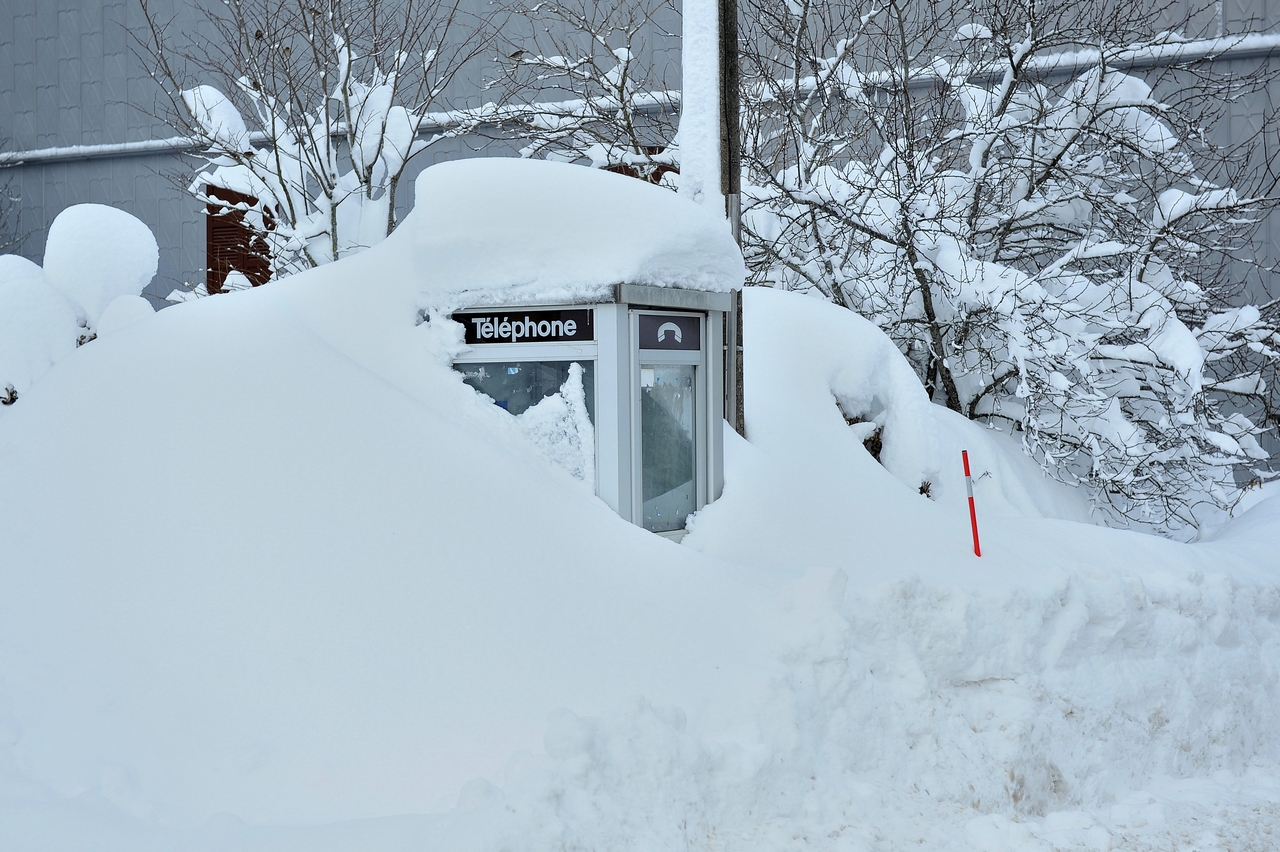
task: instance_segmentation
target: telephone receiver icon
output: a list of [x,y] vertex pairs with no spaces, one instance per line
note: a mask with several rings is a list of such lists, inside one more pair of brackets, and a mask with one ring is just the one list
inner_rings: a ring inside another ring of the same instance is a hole
[[676,324],[672,322],[665,322],[657,329],[657,340],[661,342],[665,341],[666,335],[668,331],[672,332],[677,343],[682,342],[682,333],[680,327]]

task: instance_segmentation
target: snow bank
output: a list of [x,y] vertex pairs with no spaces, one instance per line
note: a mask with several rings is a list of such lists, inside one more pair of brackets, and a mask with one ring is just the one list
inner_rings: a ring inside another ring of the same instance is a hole
[[[58,849],[643,849],[690,848],[1038,850],[1207,848],[1268,848],[1279,824],[1280,501],[1266,498],[1209,542],[1190,545],[1063,520],[1080,505],[1024,473],[999,438],[933,413],[885,339],[849,313],[794,294],[746,293],[748,443],[728,436],[725,497],[699,513],[683,547],[626,524],[540,453],[519,422],[477,395],[447,366],[461,330],[431,308],[463,292],[422,265],[425,226],[413,221],[363,254],[266,287],[180,305],[71,353],[0,422],[0,848]],[[969,448],[978,466],[984,557],[971,555],[956,445]],[[572,420],[577,388],[570,384],[552,422]],[[881,429],[881,465],[866,450],[868,422]]]
[[422,172],[415,185],[416,209],[397,232],[412,229],[416,267],[425,292],[452,293],[469,304],[484,302],[487,291],[502,290],[502,298],[517,302],[586,300],[607,295],[614,284],[629,283],[723,291],[740,288],[746,267],[723,219],[665,189],[616,174],[559,163],[518,159],[470,159],[436,165]]
[[[178,306],[75,351],[8,412],[0,431],[0,689],[0,775],[51,806],[84,796],[124,819],[191,827],[222,811],[252,822],[301,823],[430,811],[449,805],[466,782],[481,775],[499,781],[511,753],[539,746],[547,715],[563,705],[594,714],[638,693],[685,708],[697,730],[712,732],[739,721],[770,668],[762,624],[775,580],[701,557],[622,521],[575,480],[538,455],[512,418],[474,393],[441,359],[441,321],[415,326],[411,282],[367,292],[366,310],[386,315],[383,324],[352,330],[344,347],[319,335],[342,281],[343,263],[308,278]],[[375,261],[352,280],[385,284]]]
[[[932,420],[905,362],[879,330],[840,309],[793,293],[746,291],[748,445],[729,432],[726,496],[700,514],[685,544],[723,558],[786,572],[798,580],[779,603],[786,622],[775,636],[787,670],[757,707],[755,725],[732,742],[691,736],[676,710],[640,704],[589,719],[565,714],[552,720],[542,758],[525,757],[502,789],[478,785],[432,839],[452,849],[483,838],[476,848],[926,848],[948,850],[1184,849],[1188,830],[1198,842],[1225,839],[1224,848],[1266,847],[1276,824],[1280,743],[1280,584],[1274,554],[1280,541],[1280,500],[1265,501],[1231,526],[1216,544],[1192,545],[1037,516],[1041,508],[1075,508],[1057,484],[1015,481],[1020,472],[1001,444],[946,417]],[[963,500],[957,448],[949,466],[941,460],[961,442],[986,461],[983,503],[997,504],[982,560],[971,555]],[[847,411],[874,414],[883,430],[883,468],[864,450],[862,432],[841,417],[836,401]],[[921,474],[937,475],[938,501],[922,497],[915,486]],[[1195,827],[1207,813],[1219,813],[1216,830]]]
[[[744,294],[745,316],[744,339],[752,340],[743,365],[750,378],[745,404],[749,446],[729,440],[726,479],[726,496],[696,517],[688,544],[745,564],[856,565],[885,579],[912,570],[932,571],[962,558],[972,550],[960,450],[970,450],[980,523],[1043,517],[1086,521],[1088,509],[1080,494],[1046,478],[1006,437],[980,427],[928,401],[917,378],[892,342],[874,325],[851,312],[814,298],[763,288],[748,288]],[[988,535],[982,566],[1003,566],[1014,579],[1024,552],[1006,549],[1001,537]],[[759,484],[755,489],[735,489],[731,482],[747,471]],[[863,445],[869,437],[882,443],[879,464]],[[905,525],[916,525],[930,533],[908,536],[893,534]],[[790,499],[796,488],[809,495],[807,500]]]
[[[1225,849],[1269,848],[1280,798],[1280,779],[1247,768],[1251,760],[1276,761],[1276,590],[1219,577],[1144,583],[1133,577],[1060,573],[1034,593],[1012,586],[984,592],[909,579],[860,590],[839,571],[815,570],[799,581],[787,605],[793,628],[786,675],[760,708],[754,745],[709,741],[689,734],[678,710],[640,703],[589,719],[561,713],[550,721],[543,755],[516,758],[503,788],[474,784],[449,819],[423,827],[425,848],[536,849],[779,848],[989,850],[1184,849],[1188,830],[1202,844],[1226,836]],[[1211,776],[1209,784],[1173,780]]]

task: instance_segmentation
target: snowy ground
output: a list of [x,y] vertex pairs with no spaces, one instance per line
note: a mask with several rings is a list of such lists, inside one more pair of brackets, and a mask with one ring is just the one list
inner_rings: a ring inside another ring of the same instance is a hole
[[[884,337],[850,313],[785,293],[747,294],[748,442],[729,438],[725,496],[698,516],[681,546],[624,524],[578,482],[537,455],[510,417],[467,388],[446,363],[459,335],[435,310],[454,297],[415,277],[414,255],[430,238],[430,211],[418,211],[382,246],[283,283],[134,317],[64,358],[0,416],[0,847],[18,850],[654,849],[1265,850],[1280,848],[1280,500],[1267,496],[1209,540],[1191,546],[1091,525],[1078,495],[1048,483],[1004,440],[927,404]],[[959,448],[973,454],[985,555],[971,555]],[[883,427],[882,465],[864,450],[865,424],[848,425],[840,410]]]

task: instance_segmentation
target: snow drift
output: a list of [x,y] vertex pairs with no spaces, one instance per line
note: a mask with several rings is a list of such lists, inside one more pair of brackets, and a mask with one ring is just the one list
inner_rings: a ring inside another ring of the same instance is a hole
[[[880,332],[844,311],[791,293],[746,293],[748,443],[728,436],[725,497],[698,514],[682,547],[620,521],[577,480],[541,457],[516,420],[475,393],[447,366],[461,330],[438,313],[461,293],[426,251],[455,200],[440,190],[463,171],[420,177],[420,207],[387,241],[360,255],[269,286],[179,306],[115,330],[68,356],[0,421],[0,845],[10,848],[185,849],[932,848],[943,850],[1173,848],[1199,832],[1227,848],[1261,847],[1280,821],[1277,769],[1280,509],[1266,499],[1208,543],[1186,545],[1076,522],[1085,509],[989,434],[931,410]],[[975,454],[985,555],[970,554],[957,446]],[[502,164],[513,185],[538,187],[555,166]],[[502,282],[552,295],[569,279]],[[733,271],[715,243],[702,257],[721,276]],[[881,465],[864,448],[870,423],[882,433]],[[650,187],[642,203],[693,205]],[[618,274],[643,267],[642,257],[620,250]]]

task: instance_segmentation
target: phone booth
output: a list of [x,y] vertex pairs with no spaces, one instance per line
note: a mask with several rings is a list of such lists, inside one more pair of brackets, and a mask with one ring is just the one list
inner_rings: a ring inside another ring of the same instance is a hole
[[580,377],[594,437],[594,480],[597,494],[624,518],[653,532],[676,539],[682,538],[688,516],[719,496],[723,485],[723,322],[733,297],[726,293],[666,287],[621,284],[613,287],[612,298],[591,303],[475,307],[453,312],[452,318],[463,325],[469,350],[453,363],[469,385],[515,416],[565,387],[573,374]]

